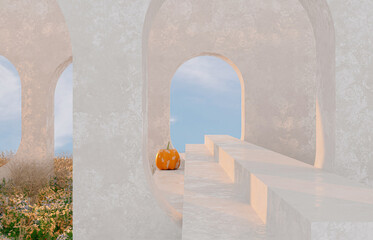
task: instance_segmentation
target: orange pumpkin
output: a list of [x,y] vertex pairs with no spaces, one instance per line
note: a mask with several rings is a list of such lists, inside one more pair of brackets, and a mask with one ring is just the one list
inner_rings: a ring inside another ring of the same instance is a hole
[[174,170],[179,168],[180,164],[180,157],[176,149],[169,149],[170,142],[168,142],[167,149],[163,149],[159,150],[156,156],[156,166],[161,170]]

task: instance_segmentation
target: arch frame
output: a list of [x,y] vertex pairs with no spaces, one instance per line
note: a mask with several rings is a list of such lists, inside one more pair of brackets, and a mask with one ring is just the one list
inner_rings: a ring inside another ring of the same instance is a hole
[[[243,76],[237,65],[229,58],[219,53],[209,52],[202,52],[202,53],[191,56],[193,57],[188,56],[188,57],[184,62],[177,64],[176,71],[175,70],[173,74],[174,76],[176,72],[183,64],[192,59],[198,57],[207,56],[219,58],[225,62],[230,65],[237,75],[238,78],[240,82],[241,90],[241,134],[240,139],[243,140],[245,139],[245,88],[245,84]],[[172,79],[171,77],[170,84],[171,86]]]
[[[3,20],[0,24],[1,35],[0,38],[0,46],[6,46],[6,49],[1,49],[16,67],[20,77],[22,86],[22,133],[21,142],[14,159],[17,161],[33,161],[45,165],[49,165],[52,169],[54,155],[53,120],[53,109],[54,89],[58,78],[54,72],[57,66],[67,58],[72,55],[70,35],[67,29],[66,20],[63,15],[61,9],[56,1],[20,1],[14,4],[4,4],[4,7],[0,9],[0,14]],[[30,41],[24,41],[24,39],[30,39]],[[30,21],[34,24],[29,25]],[[49,23],[46,29],[46,23]]]
[[[328,5],[327,0],[320,0],[315,3],[304,0],[298,0],[305,10],[311,23],[314,34],[314,38],[316,46],[317,72],[315,102],[316,100],[316,144],[315,167],[329,170],[333,169],[335,153],[335,56],[335,38],[334,25],[330,10]],[[142,43],[142,63],[143,87],[142,91],[143,101],[143,164],[149,184],[156,187],[152,181],[152,168],[149,162],[148,147],[149,149],[148,136],[149,131],[148,126],[148,115],[149,107],[148,102],[149,76],[148,72],[149,64],[148,54],[149,48],[148,43],[153,21],[157,15],[158,11],[166,0],[151,0],[146,14],[143,28]],[[227,62],[236,70],[241,82],[241,90],[245,91],[245,85],[242,84],[243,78],[237,67],[229,58],[225,58],[223,55],[207,51],[199,54],[195,54],[187,57],[179,65],[194,57],[205,55],[206,56],[216,56],[221,58]],[[242,133],[245,129],[245,104],[244,100],[242,102],[241,120],[241,139],[244,140],[245,134]],[[160,197],[155,188],[152,192]],[[245,94],[241,94],[242,99],[245,98]]]

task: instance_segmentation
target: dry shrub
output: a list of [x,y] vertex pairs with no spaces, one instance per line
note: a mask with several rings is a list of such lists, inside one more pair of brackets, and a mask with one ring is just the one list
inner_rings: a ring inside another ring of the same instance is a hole
[[60,188],[64,188],[71,185],[73,162],[72,156],[66,155],[62,155],[54,158],[51,164],[40,163],[35,161],[25,160],[13,160],[9,161],[9,158],[4,153],[0,156],[8,163],[5,167],[9,168],[10,178],[7,187],[8,193],[12,192],[12,194],[17,193],[22,193],[27,196],[33,201],[34,197],[38,194],[41,189],[48,185],[58,186]]
[[1,155],[0,156],[0,167],[1,167],[7,163],[7,159],[5,158]]
[[72,157],[66,156],[54,158],[53,167],[50,161],[50,168],[42,164],[30,161],[21,162],[12,158],[6,166],[10,168],[11,175],[11,179],[7,182],[0,183],[0,240],[2,235],[8,236],[12,239],[64,239],[73,240],[72,223],[72,174],[73,162]]
[[10,172],[10,185],[15,191],[20,192],[32,198],[38,194],[39,190],[48,185],[50,179],[53,175],[53,169],[52,164],[49,165],[34,161],[24,160],[11,160],[7,165]]
[[14,153],[10,151],[11,152],[0,152],[0,167],[4,166],[9,160],[10,158],[14,156]]
[[72,156],[66,155],[62,155],[60,156],[55,158],[54,161],[54,179],[59,186],[63,188],[64,188],[71,183],[68,180],[72,179],[73,164],[73,160]]

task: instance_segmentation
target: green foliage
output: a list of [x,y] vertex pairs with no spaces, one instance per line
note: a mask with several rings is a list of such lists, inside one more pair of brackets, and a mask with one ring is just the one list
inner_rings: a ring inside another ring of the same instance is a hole
[[26,190],[21,187],[12,185],[12,181],[7,182],[3,180],[0,184],[0,240],[1,234],[10,239],[31,239],[62,240],[73,239],[72,226],[72,159],[68,158],[59,158],[55,160],[55,176],[50,179],[49,183],[39,189],[37,196],[30,196]]

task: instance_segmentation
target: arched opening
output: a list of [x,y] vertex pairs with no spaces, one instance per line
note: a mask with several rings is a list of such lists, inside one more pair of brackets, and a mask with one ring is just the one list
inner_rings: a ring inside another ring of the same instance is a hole
[[[164,145],[164,140],[169,139],[169,127],[170,112],[169,105],[170,81],[177,68],[187,60],[200,55],[201,52],[218,52],[231,58],[240,68],[245,79],[246,92],[245,107],[246,120],[242,121],[248,123],[243,131],[245,140],[252,142],[251,134],[255,128],[262,127],[257,132],[262,134],[263,125],[262,120],[270,121],[272,110],[260,103],[263,98],[259,90],[264,91],[263,86],[256,86],[252,84],[270,80],[277,81],[279,87],[290,79],[296,84],[299,79],[307,79],[311,81],[312,91],[308,91],[307,99],[310,111],[300,110],[308,114],[299,116],[312,120],[312,124],[299,118],[298,131],[295,135],[292,131],[288,136],[306,135],[303,146],[307,147],[304,152],[308,155],[306,162],[312,164],[316,158],[315,166],[328,169],[333,164],[335,147],[334,131],[335,107],[335,44],[333,23],[326,0],[313,4],[305,0],[273,1],[254,1],[249,4],[241,1],[232,2],[228,8],[225,1],[188,1],[181,4],[175,1],[151,0],[146,17],[143,30],[143,109],[144,126],[143,137],[143,161],[145,172],[154,195],[162,207],[169,211],[168,203],[162,199],[162,193],[156,187],[151,177],[151,166],[155,150]],[[268,134],[270,140],[275,142],[279,139],[288,144],[282,131],[278,131],[274,139],[274,134]],[[290,121],[284,121],[281,117],[273,120],[286,129]],[[259,117],[254,114],[264,107],[268,115]],[[288,152],[299,151],[299,147],[295,144]],[[250,99],[252,94],[257,94],[257,104]],[[265,102],[271,98],[271,91],[267,89],[269,95],[264,98]],[[202,13],[203,9],[211,9],[209,4],[213,5],[214,11],[207,11]],[[253,119],[249,118],[256,118],[258,126],[252,126]],[[286,64],[291,71],[286,71],[282,64]],[[286,151],[286,146],[275,146]],[[298,67],[299,63],[303,64],[303,71]],[[286,108],[287,103],[279,103]],[[278,107],[279,113],[286,116]],[[305,132],[303,126],[308,126]],[[270,66],[270,61],[275,63]],[[286,72],[291,74],[284,76]]]
[[0,137],[0,154],[2,153],[4,155],[13,154],[17,151],[21,141],[21,122],[22,124],[21,115],[21,83],[19,75],[17,70],[13,64],[9,60],[3,56],[0,56]]
[[216,56],[201,56],[190,59],[181,65],[176,72],[172,79],[170,91],[170,133],[173,146],[180,152],[185,152],[185,144],[202,144],[204,141],[204,135],[230,135],[237,138],[242,138],[244,133],[241,128],[242,124],[242,116],[244,116],[244,108],[240,105],[244,105],[244,96],[241,96],[243,85],[241,74],[236,67],[235,69],[221,57]]
[[[232,3],[228,10],[224,1],[217,0],[216,4],[193,1],[182,4],[166,0],[161,6],[153,22],[150,30],[146,60],[146,94],[147,100],[146,115],[147,160],[152,164],[156,151],[165,146],[171,137],[169,122],[170,117],[170,87],[172,78],[178,67],[187,60],[205,53],[217,53],[226,56],[240,68],[245,82],[245,115],[243,140],[280,153],[310,164],[314,163],[316,149],[315,96],[320,95],[319,85],[317,45],[311,23],[303,6],[295,0],[290,0],[274,5],[274,1],[266,2],[264,8],[261,1],[250,4],[239,2]],[[220,14],[205,10],[197,13],[193,9],[207,9],[213,5]],[[210,24],[202,28],[197,27],[200,22],[207,20],[217,24]],[[287,15],[277,14],[280,10],[289,14]]]
[[[54,131],[53,127],[54,115],[54,92],[59,75],[54,73],[57,67],[65,60],[72,56],[71,45],[67,27],[64,17],[56,1],[36,2],[38,1],[23,1],[15,6],[8,4],[4,4],[0,11],[3,20],[0,24],[0,46],[2,46],[1,52],[10,59],[17,68],[22,84],[22,135],[20,144],[15,157],[18,161],[29,159],[36,162],[42,162],[46,164],[51,165],[54,154]],[[27,26],[30,21],[36,23],[31,26]],[[24,41],[24,39],[30,39],[30,41]],[[44,52],[39,50],[44,48]]]
[[72,123],[73,119],[72,115],[73,109],[73,88],[72,83],[73,79],[72,74],[73,66],[71,62],[65,69],[58,80],[57,85],[55,90],[54,103],[55,104],[54,111],[54,143],[55,155],[72,155]]
[[[0,235],[5,234],[12,238],[28,238],[36,233],[43,236],[54,237],[56,233],[72,229],[72,163],[71,159],[54,159],[54,97],[57,81],[61,73],[58,68],[66,59],[70,59],[72,55],[70,39],[66,23],[57,1],[20,1],[15,4],[6,3],[1,6],[0,13],[2,20],[0,24],[0,52],[7,56],[17,68],[22,86],[22,113],[21,140],[15,156],[5,166],[0,168],[0,178],[4,187],[0,190],[14,187],[17,191],[0,191],[3,198],[10,200],[2,203],[4,208],[14,208],[11,200],[16,198],[28,206],[34,206],[38,208],[48,199],[54,198],[61,203],[58,207],[58,212],[65,211],[65,223],[51,227],[52,236],[35,225],[28,231],[19,231],[21,222],[29,221],[22,217],[13,219],[0,229]],[[58,196],[46,196],[42,193],[47,187],[63,194]],[[3,224],[9,213],[2,211],[0,218]],[[30,210],[28,218],[36,218]],[[45,221],[54,220],[52,216]],[[18,196],[18,190],[23,193]],[[1,134],[1,141],[5,137]],[[4,89],[1,85],[0,92]]]

